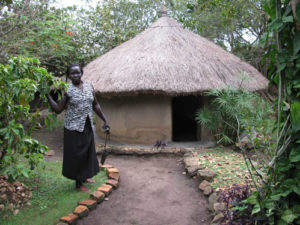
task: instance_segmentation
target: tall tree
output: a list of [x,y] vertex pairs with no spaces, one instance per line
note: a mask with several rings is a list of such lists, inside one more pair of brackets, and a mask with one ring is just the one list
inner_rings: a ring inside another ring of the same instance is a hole
[[97,6],[79,10],[76,15],[77,20],[76,33],[75,39],[78,45],[80,45],[80,51],[83,57],[82,60],[86,63],[98,56],[104,53],[130,39],[148,27],[157,17],[157,10],[160,5],[155,2],[148,0],[131,1],[125,0],[104,0],[97,4]]
[[57,75],[61,75],[65,69],[72,59],[76,58],[76,46],[73,40],[74,33],[70,30],[73,23],[67,13],[64,13],[64,9],[57,9],[51,6],[52,1],[22,0],[16,0],[7,7],[3,7],[0,12],[0,63],[5,63],[12,56],[23,55],[29,57],[34,57],[39,58],[43,66],[47,67],[47,69]]

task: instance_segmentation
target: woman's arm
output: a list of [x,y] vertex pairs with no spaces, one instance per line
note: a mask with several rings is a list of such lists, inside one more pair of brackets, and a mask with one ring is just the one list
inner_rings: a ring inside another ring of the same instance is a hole
[[46,94],[46,96],[50,105],[54,112],[58,114],[62,112],[65,109],[68,99],[67,95],[65,94],[58,103],[54,101],[50,94]]
[[107,129],[107,128],[109,129],[110,128],[107,120],[100,106],[100,105],[97,100],[94,92],[93,91],[94,98],[93,105],[93,109],[99,117],[103,120],[104,124],[104,128]]

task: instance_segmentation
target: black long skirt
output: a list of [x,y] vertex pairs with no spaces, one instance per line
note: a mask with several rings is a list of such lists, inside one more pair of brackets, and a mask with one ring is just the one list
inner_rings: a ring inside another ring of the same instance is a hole
[[87,117],[85,124],[84,130],[83,132],[73,131],[64,128],[64,142],[63,165],[63,169],[62,173],[65,177],[79,181],[83,181],[96,175],[99,171],[99,165],[96,154],[95,147],[93,131],[91,126],[90,119]]

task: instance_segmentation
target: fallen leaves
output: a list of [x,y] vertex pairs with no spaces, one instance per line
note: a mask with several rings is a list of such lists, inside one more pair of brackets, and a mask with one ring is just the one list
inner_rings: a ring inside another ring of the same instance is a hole
[[235,184],[249,184],[252,180],[244,160],[242,154],[233,151],[228,149],[219,149],[217,150],[212,150],[211,152],[203,153],[199,154],[199,159],[200,165],[204,166],[214,171],[218,175],[214,179],[211,184],[217,192],[221,191]]

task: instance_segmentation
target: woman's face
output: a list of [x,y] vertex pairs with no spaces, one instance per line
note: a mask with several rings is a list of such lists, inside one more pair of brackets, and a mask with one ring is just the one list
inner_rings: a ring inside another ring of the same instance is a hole
[[82,75],[81,70],[79,66],[75,66],[70,68],[68,77],[71,79],[72,83],[76,85],[76,84],[80,84],[81,82],[81,77]]

